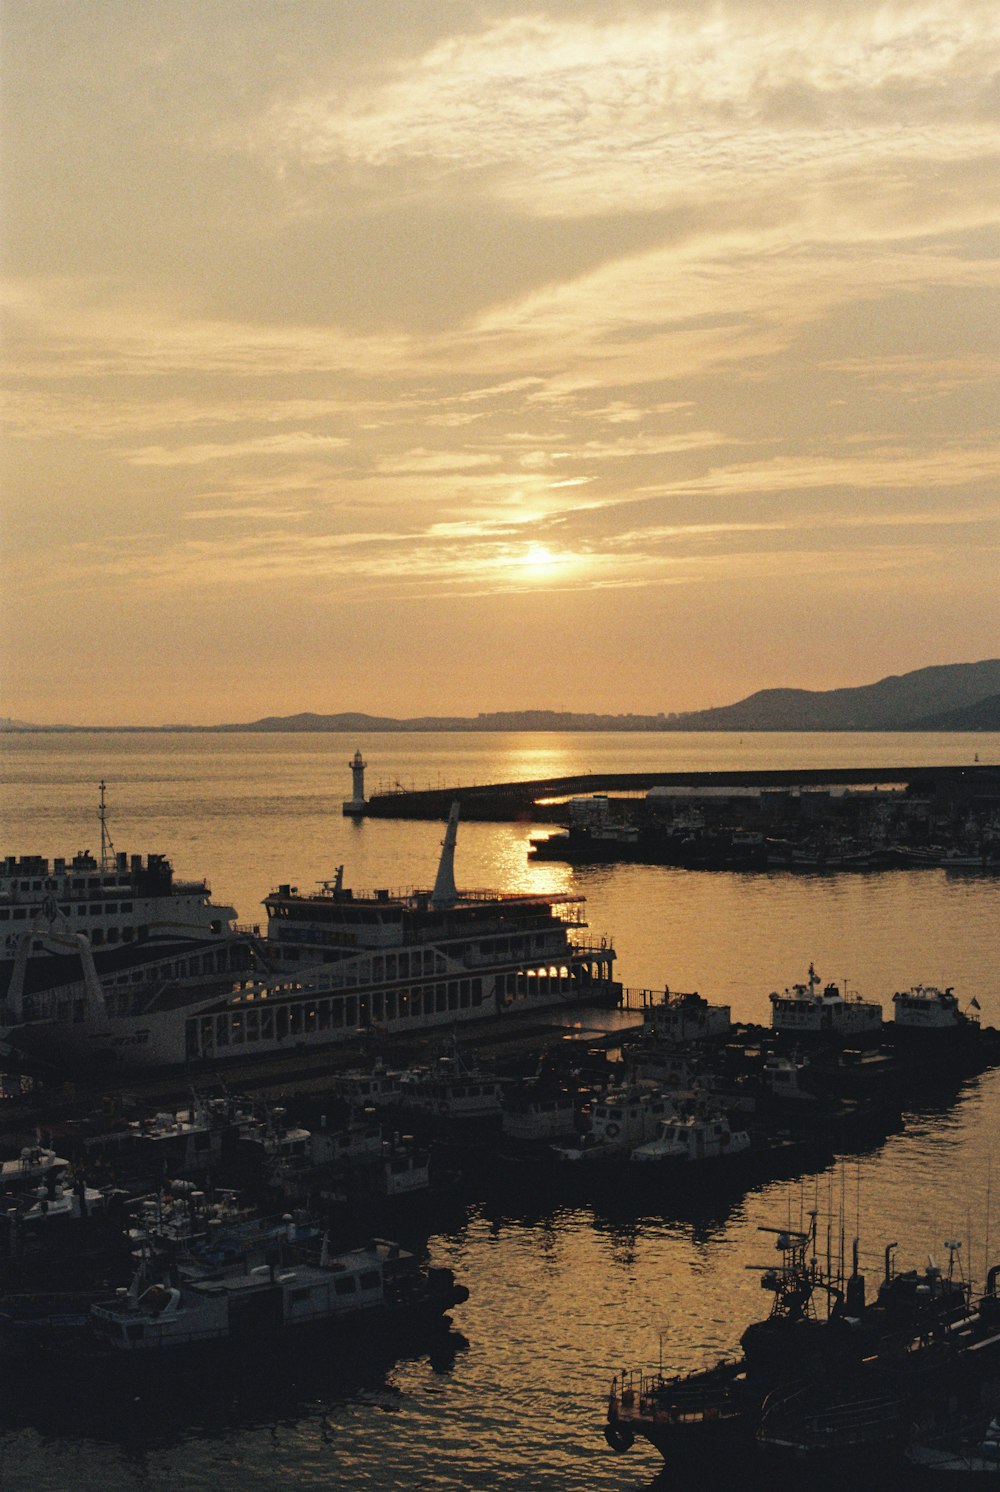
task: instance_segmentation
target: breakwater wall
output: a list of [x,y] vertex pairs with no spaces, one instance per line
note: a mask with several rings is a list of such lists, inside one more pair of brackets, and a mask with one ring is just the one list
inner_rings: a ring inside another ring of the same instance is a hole
[[854,786],[895,788],[959,804],[1000,803],[1000,766],[975,765],[956,767],[880,767],[828,769],[617,773],[604,773],[554,777],[517,782],[467,785],[408,791],[403,789],[372,795],[356,815],[385,818],[446,820],[453,802],[459,801],[463,819],[493,821],[535,820],[549,822],[558,821],[564,816],[550,800],[605,793],[637,794],[655,787],[679,786],[712,789],[737,786],[770,790]]

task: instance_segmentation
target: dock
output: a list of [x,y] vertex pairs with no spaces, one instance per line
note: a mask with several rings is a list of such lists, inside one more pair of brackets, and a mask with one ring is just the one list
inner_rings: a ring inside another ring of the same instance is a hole
[[523,781],[417,789],[395,788],[352,803],[350,811],[356,817],[447,820],[452,803],[460,802],[463,820],[503,822],[523,820],[549,822],[560,820],[559,803],[572,797],[602,794],[637,795],[655,787],[788,789],[854,786],[876,786],[906,790],[958,804],[1000,803],[1000,766],[977,764],[958,766],[915,766],[779,770],[604,773],[552,777]]

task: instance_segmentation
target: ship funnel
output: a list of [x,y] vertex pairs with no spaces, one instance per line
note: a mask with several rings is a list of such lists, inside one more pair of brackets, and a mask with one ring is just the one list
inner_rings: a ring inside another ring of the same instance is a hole
[[454,876],[454,860],[460,805],[456,800],[451,806],[435,883],[431,897],[431,906],[438,908],[446,908],[454,905],[458,897]]

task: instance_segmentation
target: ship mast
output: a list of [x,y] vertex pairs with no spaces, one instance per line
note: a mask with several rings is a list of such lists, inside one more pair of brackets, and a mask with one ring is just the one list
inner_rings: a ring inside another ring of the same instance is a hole
[[114,868],[114,848],[107,825],[107,818],[105,797],[106,787],[105,780],[101,780],[99,787],[100,795],[98,816],[101,828],[101,846],[100,865],[103,872]]
[[445,908],[454,906],[458,898],[454,875],[454,861],[460,805],[458,801],[452,803],[435,883],[431,896],[431,906]]

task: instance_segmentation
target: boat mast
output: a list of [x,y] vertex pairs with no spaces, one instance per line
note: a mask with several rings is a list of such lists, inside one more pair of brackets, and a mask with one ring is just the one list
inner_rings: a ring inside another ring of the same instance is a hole
[[100,796],[98,816],[101,828],[101,846],[100,867],[103,872],[114,868],[114,848],[107,825],[106,803],[105,799],[106,785],[103,778],[99,785]]
[[431,903],[433,907],[445,908],[454,906],[458,898],[454,875],[454,861],[460,805],[456,800],[451,807],[435,883],[431,896]]

